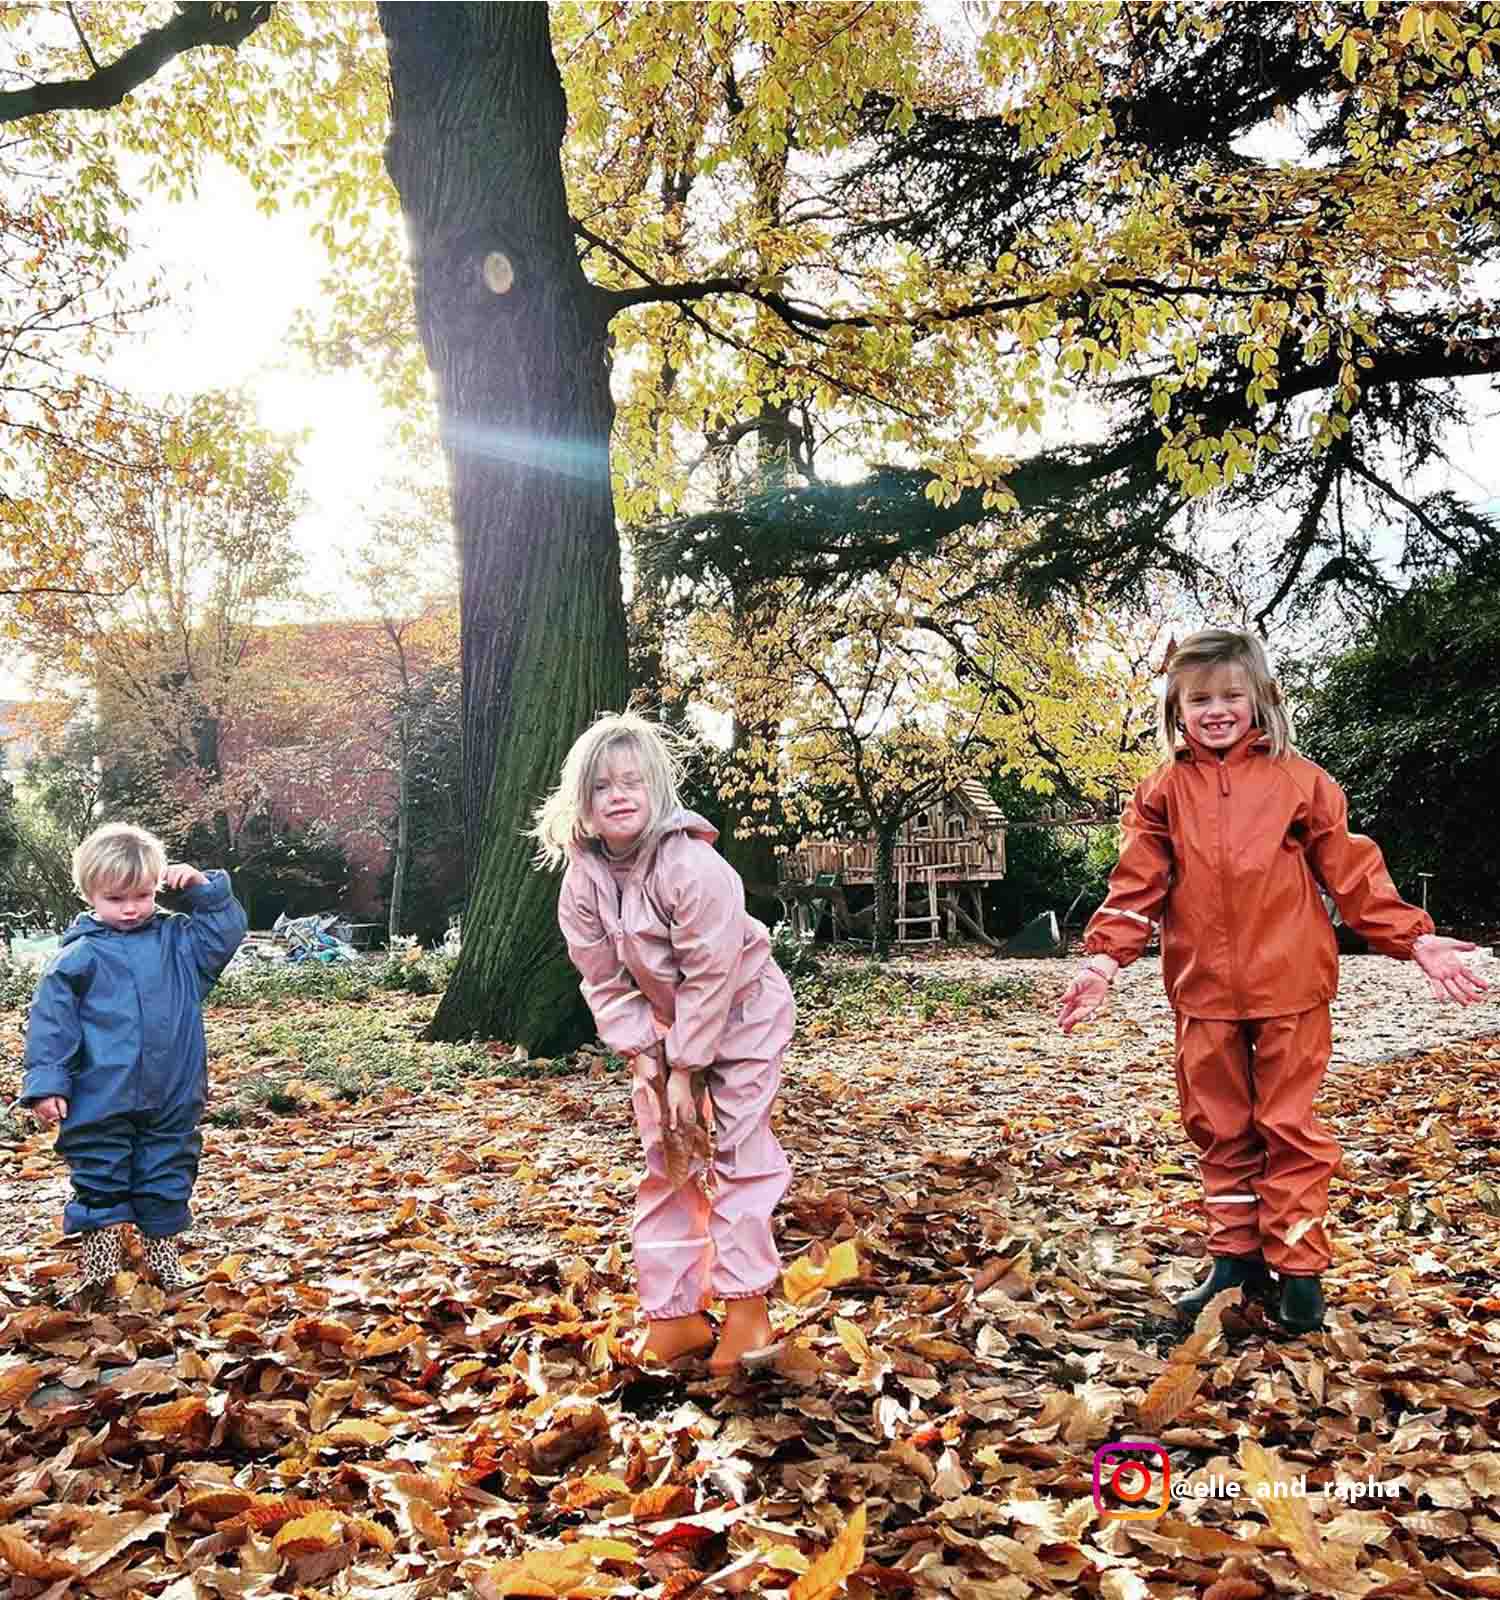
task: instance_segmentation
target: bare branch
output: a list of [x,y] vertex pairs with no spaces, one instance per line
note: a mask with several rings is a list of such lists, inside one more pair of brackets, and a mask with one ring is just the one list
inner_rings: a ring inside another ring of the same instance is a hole
[[61,110],[104,110],[119,104],[138,86],[152,77],[169,61],[188,50],[204,45],[235,48],[272,15],[270,3],[231,5],[200,2],[179,5],[171,21],[146,33],[116,61],[84,78],[41,84],[0,93],[0,125]]

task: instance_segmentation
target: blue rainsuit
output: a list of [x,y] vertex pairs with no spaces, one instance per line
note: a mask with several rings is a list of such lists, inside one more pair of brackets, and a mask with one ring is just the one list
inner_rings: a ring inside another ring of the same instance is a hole
[[38,982],[28,1022],[22,1104],[58,1095],[69,1103],[55,1146],[69,1165],[75,1195],[64,1211],[64,1231],[75,1234],[133,1222],[147,1239],[174,1235],[187,1228],[202,1142],[198,1127],[207,1096],[207,1051],[200,1005],[243,939],[248,920],[222,869],[182,892],[191,914],[159,912],[137,929],[110,929],[90,914],[81,914],[63,935],[60,950]]

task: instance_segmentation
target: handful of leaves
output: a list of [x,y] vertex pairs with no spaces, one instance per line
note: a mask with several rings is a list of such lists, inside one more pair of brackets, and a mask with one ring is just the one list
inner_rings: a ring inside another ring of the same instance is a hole
[[674,1116],[669,1101],[669,1086],[672,1076],[659,1051],[636,1056],[635,1071],[655,1099],[660,1139],[667,1179],[676,1188],[697,1176],[707,1189],[711,1172],[714,1142],[712,1105],[704,1074],[694,1074],[690,1080],[693,1113],[692,1117]]

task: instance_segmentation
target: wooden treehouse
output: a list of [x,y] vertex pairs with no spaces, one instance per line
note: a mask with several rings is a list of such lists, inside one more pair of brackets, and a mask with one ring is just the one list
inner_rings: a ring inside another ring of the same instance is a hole
[[[893,851],[896,943],[907,945],[934,943],[955,936],[959,927],[988,943],[994,942],[984,929],[982,885],[1005,876],[1006,818],[978,780],[966,780],[903,825]],[[872,927],[877,841],[872,835],[846,839],[807,838],[782,856],[780,893],[789,920],[808,938],[815,933],[826,908],[832,915],[836,935],[868,919]]]

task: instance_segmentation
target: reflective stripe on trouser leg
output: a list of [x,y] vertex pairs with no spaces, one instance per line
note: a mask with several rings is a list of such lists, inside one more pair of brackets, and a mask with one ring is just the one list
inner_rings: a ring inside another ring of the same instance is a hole
[[1264,1151],[1254,1126],[1249,1039],[1243,1022],[1200,1019],[1177,1015],[1176,1079],[1184,1130],[1200,1152],[1200,1166],[1208,1218],[1208,1250],[1213,1255],[1249,1256],[1260,1250],[1257,1183],[1264,1169]]
[[1294,1015],[1263,1019],[1248,1024],[1253,1036],[1254,1127],[1265,1151],[1265,1170],[1256,1188],[1260,1198],[1260,1229],[1266,1261],[1280,1272],[1301,1275],[1320,1273],[1329,1264],[1330,1252],[1325,1226],[1329,1181],[1340,1160],[1342,1150],[1313,1110],[1331,1055],[1331,1024],[1326,1004]]

